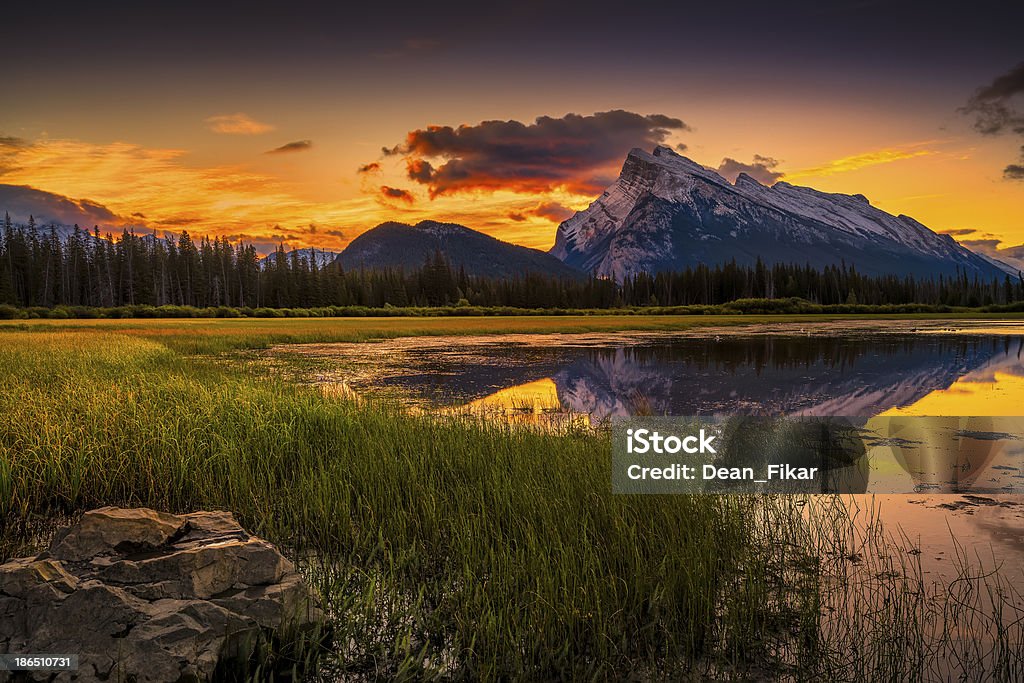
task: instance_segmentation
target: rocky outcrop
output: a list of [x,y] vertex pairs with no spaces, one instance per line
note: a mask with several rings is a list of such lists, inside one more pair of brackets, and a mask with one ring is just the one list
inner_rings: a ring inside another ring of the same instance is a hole
[[[273,545],[246,532],[229,512],[199,512],[178,516],[147,509],[125,509],[109,507],[86,512],[77,524],[60,532],[45,553],[0,564],[0,654],[42,653],[79,655],[79,671],[59,674],[57,680],[162,682],[204,680],[212,676],[220,662],[248,655],[260,642],[312,628],[323,619],[295,568]],[[37,680],[49,680],[52,674],[38,672]]]

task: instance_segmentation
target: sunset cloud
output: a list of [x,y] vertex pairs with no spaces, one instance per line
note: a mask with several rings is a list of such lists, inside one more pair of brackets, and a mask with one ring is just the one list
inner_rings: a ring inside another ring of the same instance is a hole
[[784,177],[788,181],[806,177],[819,177],[859,170],[863,168],[924,156],[935,154],[934,150],[920,149],[902,149],[892,148],[872,151],[861,154],[845,157],[831,161],[823,165],[785,173]]
[[[973,116],[975,130],[986,136],[1009,134],[1024,138],[1024,111],[1021,107],[1021,102],[1024,98],[1024,61],[1006,73],[996,78],[989,84],[978,89],[964,107],[960,109],[961,113]],[[1020,163],[1009,163],[1003,170],[1003,177],[1007,180],[1024,180],[1024,146],[1021,146],[1019,155]]]
[[977,131],[985,135],[992,135],[1009,132],[1024,135],[1024,112],[1018,110],[1014,101],[1017,96],[1024,95],[1024,61],[1012,69],[976,91],[961,111],[974,116],[974,126]]
[[954,229],[939,230],[938,232],[942,234],[947,234],[954,237],[961,237],[971,235],[978,235],[980,232],[972,228],[960,228]]
[[974,228],[952,228],[939,230],[936,232],[952,236],[961,244],[975,252],[1003,262],[1020,270],[1024,270],[1024,245],[1002,246],[1005,242],[990,232]]
[[529,123],[512,120],[490,120],[475,125],[433,126],[410,131],[403,143],[383,150],[385,155],[405,156],[409,179],[427,186],[431,198],[466,192],[493,192],[499,190],[537,194],[559,189],[579,194],[596,195],[611,181],[629,150],[634,147],[650,148],[667,141],[674,133],[690,130],[682,120],[661,114],[643,115],[618,109],[589,115],[568,114],[559,118],[542,116]]
[[[146,226],[180,228],[204,234],[246,234],[253,238],[264,237],[282,225],[306,226],[311,223],[343,227],[371,222],[381,209],[372,198],[360,197],[333,202],[314,202],[303,198],[292,185],[274,177],[254,172],[239,165],[195,167],[184,164],[185,150],[148,148],[123,142],[96,145],[77,140],[43,139],[24,144],[11,153],[9,166],[0,169],[0,183],[10,186],[28,186],[0,195],[0,212],[4,203],[12,207],[47,207],[57,222],[98,224],[104,229],[143,222],[132,214],[143,215]],[[342,245],[339,237],[321,232],[311,244],[333,248]],[[84,212],[88,218],[74,219],[75,212]]]
[[986,239],[975,239],[959,240],[959,242],[973,251],[1001,261],[1020,271],[1024,271],[1024,244],[1002,246],[1003,242],[997,238],[990,238]]
[[362,165],[357,168],[357,174],[372,174],[381,172],[382,168],[380,163],[376,162],[372,162],[367,164]]
[[216,133],[238,135],[257,135],[273,131],[275,126],[257,121],[246,114],[239,112],[239,113],[211,116],[204,120],[210,130]]
[[1009,164],[1004,168],[1003,175],[1005,179],[1014,180],[1024,180],[1024,146],[1021,146],[1020,153],[1021,164]]
[[577,211],[555,201],[545,201],[539,203],[534,206],[515,210],[508,213],[507,217],[513,221],[520,222],[526,221],[530,216],[541,218],[556,224],[560,223],[574,215]]
[[[187,230],[194,235],[227,236],[256,244],[259,248],[285,240],[288,248],[313,247],[338,250],[364,231],[384,221],[398,219],[413,223],[429,219],[459,223],[520,244],[547,249],[553,240],[552,219],[539,216],[557,210],[545,201],[567,207],[580,203],[580,198],[556,190],[541,201],[508,191],[495,191],[482,203],[461,196],[441,197],[429,204],[416,202],[413,192],[394,185],[377,185],[361,194],[332,201],[305,197],[300,185],[238,165],[194,166],[186,163],[186,150],[153,148],[122,142],[98,145],[79,140],[43,138],[35,141],[21,141],[17,147],[0,147],[0,184],[19,189],[7,191],[7,201],[0,203],[0,217],[6,203],[14,216],[24,210],[57,222],[99,225],[102,230],[117,232],[123,225],[144,225],[150,229],[177,231]],[[523,223],[511,220],[507,214],[517,211],[525,212]]]
[[532,215],[550,220],[555,223],[560,223],[574,215],[576,211],[557,202],[550,201],[540,203],[528,212]]
[[765,185],[772,185],[783,176],[783,172],[774,170],[781,163],[774,158],[755,154],[751,163],[743,163],[731,158],[724,158],[717,170],[720,175],[731,182],[735,182],[740,173],[744,173]]
[[127,219],[118,215],[102,204],[86,199],[76,199],[26,186],[0,184],[0,214],[7,213],[15,223],[25,223],[31,215],[39,226],[51,223],[65,225],[77,224],[86,229],[96,226],[107,227],[127,223]]
[[396,199],[411,204],[414,202],[414,196],[409,191],[399,188],[387,186],[381,186],[380,189],[382,196],[389,199]]
[[301,140],[299,141],[290,142],[281,146],[267,151],[265,154],[278,154],[299,152],[309,150],[312,148],[313,144],[311,140]]

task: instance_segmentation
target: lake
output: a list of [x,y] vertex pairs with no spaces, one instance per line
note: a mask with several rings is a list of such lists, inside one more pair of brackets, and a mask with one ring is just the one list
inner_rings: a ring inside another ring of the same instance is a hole
[[491,407],[509,412],[569,412],[597,421],[612,416],[639,414],[692,415],[716,413],[764,415],[784,414],[869,416],[883,414],[956,415],[1016,415],[1024,395],[1024,323],[950,323],[889,321],[701,328],[678,332],[518,335],[405,338],[372,343],[290,345],[276,350],[318,361],[313,381],[323,384],[342,384],[357,394],[387,396],[423,410]]
[[[365,343],[291,345],[273,348],[270,355],[301,359],[309,370],[305,378],[327,390],[395,400],[414,412],[439,413],[465,412],[495,415],[512,422],[543,425],[579,419],[595,425],[614,416],[719,414],[853,416],[874,417],[914,415],[994,417],[984,424],[991,430],[1011,431],[1020,421],[1001,422],[1024,412],[1024,323],[1001,321],[845,321],[698,328],[677,332],[424,337]],[[1024,495],[1006,495],[1024,482],[1024,441],[987,460],[951,494],[938,495],[924,487],[912,495],[857,497],[862,519],[880,518],[901,547],[914,554],[925,577],[947,580],[957,574],[954,535],[971,561],[984,566],[999,564],[1003,572],[1024,578]],[[908,474],[885,459],[872,464],[874,481],[892,477],[894,490],[914,490]]]

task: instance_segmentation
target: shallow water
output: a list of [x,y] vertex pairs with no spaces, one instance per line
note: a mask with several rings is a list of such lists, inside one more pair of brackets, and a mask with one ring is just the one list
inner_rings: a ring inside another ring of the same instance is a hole
[[[848,321],[816,324],[762,324],[739,327],[708,327],[668,333],[556,334],[410,338],[358,344],[294,345],[273,349],[271,354],[299,356],[313,368],[309,379],[329,390],[393,398],[419,412],[465,411],[494,413],[512,421],[542,424],[554,418],[582,417],[591,423],[622,415],[778,414],[876,417],[911,415],[997,417],[984,423],[988,431],[1011,431],[1021,423],[1005,418],[1024,414],[1024,323],[1000,321]],[[1004,494],[1024,485],[1024,444],[1021,440],[976,464],[970,475],[949,494],[934,495],[925,487],[915,495],[880,495],[858,505],[875,508],[886,529],[920,566],[926,577],[947,581],[957,574],[955,538],[972,565],[999,566],[1004,574],[1024,579],[1024,496]],[[875,492],[881,481],[890,482],[892,491],[913,490],[913,485],[894,448],[891,458],[874,458],[871,466]]]

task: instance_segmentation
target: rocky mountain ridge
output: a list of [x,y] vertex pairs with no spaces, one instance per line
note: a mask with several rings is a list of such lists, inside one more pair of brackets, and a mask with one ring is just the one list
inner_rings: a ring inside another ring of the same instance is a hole
[[769,187],[742,173],[735,183],[661,145],[651,153],[637,148],[629,153],[617,180],[591,205],[559,225],[551,254],[565,263],[584,271],[619,280],[640,272],[676,271],[702,263],[710,265],[729,262],[751,265],[759,258],[766,263],[809,263],[817,268],[843,263],[853,265],[864,274],[952,275],[959,271],[985,278],[1001,277],[1013,269],[971,252],[948,235],[938,234],[907,215],[894,216],[874,206],[862,195],[831,194],[781,181]]

